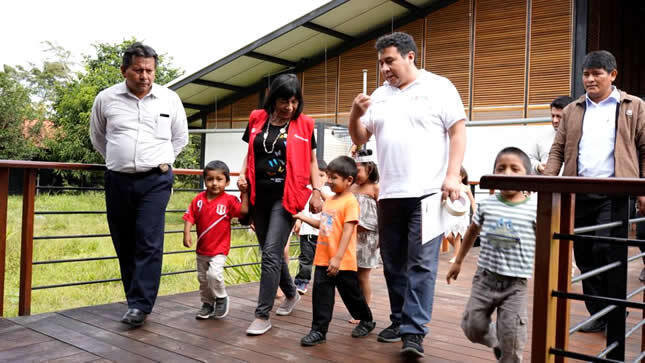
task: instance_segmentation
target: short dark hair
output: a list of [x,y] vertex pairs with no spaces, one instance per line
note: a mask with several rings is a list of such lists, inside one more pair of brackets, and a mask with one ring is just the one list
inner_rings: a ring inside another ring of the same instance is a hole
[[230,181],[230,172],[229,168],[226,163],[220,160],[213,160],[215,161],[210,161],[205,167],[203,171],[203,175],[205,179],[206,176],[208,171],[214,170],[222,172],[226,178],[227,181]]
[[[377,165],[374,161],[360,162],[364,164],[367,170],[368,180],[372,183],[378,183],[380,178]],[[368,156],[372,155],[372,150],[368,149],[359,149],[357,153],[357,157],[364,156]]]
[[402,32],[393,32],[393,33],[382,36],[376,40],[375,47],[378,52],[382,52],[386,48],[391,46],[395,46],[400,54],[404,57],[411,51],[415,53],[415,61],[418,53],[418,49],[416,44],[412,36],[406,33]]
[[156,67],[158,63],[158,55],[152,47],[145,45],[140,42],[135,42],[130,45],[125,51],[122,58],[122,65],[123,69],[127,69],[132,63],[134,57],[154,58]]
[[268,94],[264,102],[263,108],[270,116],[275,110],[275,106],[277,99],[285,99],[287,100],[295,96],[298,101],[298,106],[292,117],[292,120],[296,120],[302,111],[304,102],[303,99],[300,82],[295,74],[289,73],[285,74],[282,74],[276,77],[271,83]]
[[355,160],[348,156],[339,156],[330,162],[327,167],[327,173],[335,173],[342,177],[346,179],[351,176],[355,182],[356,179],[357,171]]
[[461,183],[465,185],[468,185],[469,183],[469,179],[468,174],[466,170],[463,166],[461,166],[460,171],[460,175],[462,176]]
[[324,172],[325,171],[326,171],[328,167],[326,162],[324,160],[320,159],[317,160],[318,168],[319,170]]
[[587,54],[584,59],[582,66],[583,70],[590,68],[601,68],[609,73],[617,69],[617,63],[615,58],[613,54],[608,51],[604,50],[599,50],[597,51],[593,51]]
[[531,162],[528,156],[525,152],[520,149],[516,147],[506,147],[499,152],[496,157],[494,165],[493,172],[495,171],[497,163],[500,157],[505,154],[511,154],[515,155],[520,158],[528,176],[532,173]]
[[573,102],[573,98],[572,98],[568,96],[559,96],[552,101],[550,105],[551,108],[564,109],[569,103]]

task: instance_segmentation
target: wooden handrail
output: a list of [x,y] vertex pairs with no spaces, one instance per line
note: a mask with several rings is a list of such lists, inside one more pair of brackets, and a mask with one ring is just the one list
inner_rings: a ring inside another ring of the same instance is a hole
[[[47,169],[70,170],[99,171],[103,171],[107,170],[104,164],[99,164],[68,163],[56,162],[34,161],[10,160],[6,160],[0,159],[0,168],[31,169]],[[173,168],[173,173],[176,175],[201,175],[204,170],[197,169]],[[230,176],[239,176],[239,172],[231,172]]]
[[599,178],[577,177],[545,176],[513,176],[491,175],[483,175],[480,180],[480,188],[487,189],[525,190],[530,191],[556,193],[582,193],[615,194],[645,195],[645,178]]

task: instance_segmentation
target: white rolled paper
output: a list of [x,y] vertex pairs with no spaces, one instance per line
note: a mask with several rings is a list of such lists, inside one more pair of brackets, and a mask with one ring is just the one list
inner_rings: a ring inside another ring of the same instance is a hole
[[362,70],[363,74],[363,94],[367,94],[367,74],[368,70],[366,69],[364,69]]
[[459,198],[453,201],[448,197],[443,201],[443,205],[446,210],[450,215],[457,216],[461,216],[468,212],[470,206],[470,202],[468,197],[465,192],[461,191],[459,195]]

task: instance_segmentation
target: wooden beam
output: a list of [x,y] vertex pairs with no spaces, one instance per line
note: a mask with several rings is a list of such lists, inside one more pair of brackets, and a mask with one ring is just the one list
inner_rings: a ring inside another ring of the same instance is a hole
[[287,60],[277,57],[252,51],[245,54],[244,53],[245,56],[261,60],[294,68],[296,67],[297,63],[292,61]]
[[[407,9],[412,13],[420,14],[422,13],[422,9],[413,4],[408,2],[409,1],[401,0],[390,0],[390,1]],[[421,18],[424,15],[420,15]]]
[[[556,306],[556,328],[555,347],[564,350],[568,350],[570,299],[557,299]],[[559,247],[558,278],[557,287],[558,291],[570,291],[572,262],[572,241],[560,241]],[[563,193],[561,196],[561,208],[560,233],[569,234],[574,234],[575,206],[575,194],[571,193]],[[555,363],[564,363],[566,358],[562,356],[555,356]]]
[[4,315],[4,294],[5,272],[6,250],[7,229],[8,201],[9,172],[9,168],[0,168],[0,317]]
[[538,195],[536,245],[534,271],[534,276],[540,276],[534,281],[533,316],[531,362],[554,362],[554,356],[548,352],[555,345],[556,329],[556,298],[551,295],[552,291],[556,289],[558,280],[557,270],[559,246],[559,240],[553,240],[553,233],[559,231],[561,206],[560,201],[560,193],[539,192]]
[[208,108],[208,106],[206,105],[201,105],[190,103],[183,102],[183,106],[186,108],[188,108],[198,110],[204,110]]
[[318,32],[332,36],[341,39],[341,40],[350,41],[354,40],[354,37],[323,26],[316,24],[312,22],[307,22],[302,25],[302,26]]
[[35,196],[37,169],[24,169],[23,196],[21,244],[19,300],[18,307],[20,316],[30,315],[32,286],[33,250],[33,234],[34,212]]
[[190,82],[192,83],[209,87],[224,89],[233,91],[237,92],[244,91],[246,87],[237,86],[224,83],[206,80],[201,79],[197,79]]

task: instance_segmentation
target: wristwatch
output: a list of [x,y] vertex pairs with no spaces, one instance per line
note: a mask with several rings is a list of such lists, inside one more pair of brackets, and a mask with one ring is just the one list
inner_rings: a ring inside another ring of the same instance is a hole
[[164,174],[168,172],[169,168],[170,168],[168,164],[164,163],[165,164],[160,164],[158,167],[161,172],[162,173]]

